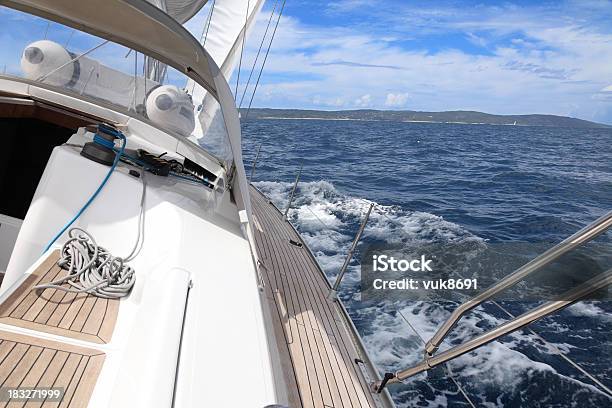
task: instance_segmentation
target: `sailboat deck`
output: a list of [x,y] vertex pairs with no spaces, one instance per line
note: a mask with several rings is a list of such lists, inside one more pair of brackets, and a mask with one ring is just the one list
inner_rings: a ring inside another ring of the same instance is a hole
[[284,373],[290,390],[295,390],[289,397],[290,407],[380,407],[393,405],[386,394],[372,394],[367,385],[372,379],[366,364],[359,361],[366,361],[350,322],[337,302],[328,299],[329,283],[299,235],[283,217],[273,204],[252,186],[251,197],[254,219],[254,231],[258,254],[263,265],[261,269],[265,285],[265,290],[273,315],[281,360],[291,364],[283,364]]

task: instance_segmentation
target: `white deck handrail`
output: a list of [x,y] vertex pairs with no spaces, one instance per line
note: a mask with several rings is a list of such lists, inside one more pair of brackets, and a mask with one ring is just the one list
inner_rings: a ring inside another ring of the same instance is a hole
[[425,347],[425,351],[427,355],[433,355],[437,350],[443,340],[465,313],[481,304],[495,295],[507,289],[534,272],[549,264],[564,254],[592,240],[604,232],[612,226],[612,210],[595,221],[535,258],[480,294],[460,305],[427,343]]
[[564,254],[592,240],[606,231],[612,226],[612,210],[532,260],[480,294],[460,305],[443,324],[425,346],[425,355],[423,360],[414,366],[392,373],[386,373],[384,379],[371,384],[373,390],[379,392],[388,384],[397,382],[451,360],[525,326],[536,320],[555,312],[612,283],[612,268],[576,288],[565,293],[560,300],[549,302],[526,313],[465,343],[445,351],[438,355],[434,355],[440,344],[465,313],[481,304],[495,295],[507,289],[529,275],[554,261]]
[[381,392],[387,384],[396,383],[422,372],[426,371],[474,350],[503,336],[526,326],[541,318],[560,310],[589,295],[607,286],[612,284],[612,268],[562,295],[560,300],[550,301],[515,318],[466,342],[433,356],[426,356],[423,360],[411,367],[392,373],[387,373],[382,381],[372,382],[371,387],[374,392]]

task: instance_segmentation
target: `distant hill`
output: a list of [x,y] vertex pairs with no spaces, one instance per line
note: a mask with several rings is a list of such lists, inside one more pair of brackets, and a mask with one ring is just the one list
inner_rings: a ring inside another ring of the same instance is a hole
[[[248,120],[269,119],[305,119],[341,120],[386,121],[444,123],[477,124],[557,127],[582,128],[612,128],[611,126],[575,118],[561,116],[536,114],[522,115],[496,115],[473,111],[455,111],[433,112],[407,111],[373,110],[353,110],[329,111],[286,109],[252,108],[249,113]],[[241,109],[241,116],[245,119],[246,109]]]

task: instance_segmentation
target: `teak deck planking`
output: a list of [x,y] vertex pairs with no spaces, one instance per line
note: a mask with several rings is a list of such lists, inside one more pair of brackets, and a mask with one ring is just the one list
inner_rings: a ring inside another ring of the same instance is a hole
[[112,335],[117,317],[119,304],[119,299],[104,299],[85,293],[79,294],[66,292],[54,289],[32,290],[33,286],[52,281],[61,277],[66,276],[67,272],[58,266],[59,251],[54,251],[37,269],[24,280],[21,284],[0,306],[0,322],[12,325],[48,333],[101,344],[108,343]]
[[[261,268],[265,285],[265,292],[274,315],[277,337],[282,361],[292,362],[283,365],[290,389],[296,390],[290,397],[290,407],[377,407],[362,371],[354,359],[362,359],[337,303],[328,298],[330,286],[315,260],[311,256],[301,238],[269,200],[252,186],[250,192],[255,225],[254,232],[258,254],[263,264]],[[290,240],[301,243],[302,247],[291,244]]]

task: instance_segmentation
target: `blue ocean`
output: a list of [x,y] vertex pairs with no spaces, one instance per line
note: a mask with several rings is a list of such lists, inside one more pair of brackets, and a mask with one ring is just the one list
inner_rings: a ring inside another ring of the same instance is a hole
[[[423,354],[423,340],[429,339],[457,305],[454,301],[430,302],[407,299],[364,301],[360,293],[360,256],[371,244],[452,247],[457,273],[496,280],[612,209],[612,129],[575,129],[540,127],[388,122],[265,119],[243,122],[245,166],[249,175],[258,145],[261,150],[253,182],[283,210],[299,168],[303,168],[289,218],[309,245],[331,282],[336,277],[369,203],[376,204],[339,293],[380,372],[399,370],[419,361]],[[445,369],[418,375],[388,388],[398,407],[471,406],[500,407],[611,407],[612,396],[557,354],[567,355],[606,387],[612,388],[612,301],[610,296],[577,303],[532,325],[533,331],[521,330],[450,362]],[[508,320],[508,315],[489,301],[466,315],[440,349],[452,347]],[[557,268],[594,272],[612,267],[612,232],[597,238],[594,248],[586,248]],[[500,299],[499,304],[516,316],[538,303]]]

